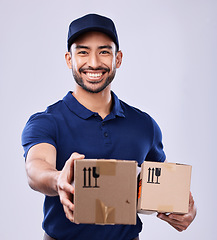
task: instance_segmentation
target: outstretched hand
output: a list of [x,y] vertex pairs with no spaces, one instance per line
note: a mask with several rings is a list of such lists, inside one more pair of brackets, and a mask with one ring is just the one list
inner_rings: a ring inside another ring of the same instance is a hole
[[59,197],[64,209],[65,214],[68,219],[73,222],[74,220],[74,215],[73,213],[74,209],[74,205],[72,202],[72,197],[74,193],[74,188],[71,183],[74,179],[74,160],[83,159],[84,159],[85,156],[77,153],[73,153],[67,161],[66,161],[65,165],[60,173],[58,177],[57,186]]
[[172,213],[168,215],[167,215],[163,213],[160,213],[156,216],[159,218],[167,222],[173,227],[180,232],[187,229],[188,227],[194,219],[196,215],[196,209],[193,198],[191,193],[190,192],[189,203],[189,210],[187,214],[176,214]]

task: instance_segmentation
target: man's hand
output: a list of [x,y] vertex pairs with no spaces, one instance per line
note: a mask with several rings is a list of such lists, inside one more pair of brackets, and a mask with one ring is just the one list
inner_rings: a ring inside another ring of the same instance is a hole
[[59,197],[64,209],[65,214],[68,219],[73,222],[74,221],[74,217],[73,213],[74,209],[74,205],[72,202],[72,196],[74,193],[74,188],[71,184],[74,179],[74,160],[80,159],[84,159],[85,156],[77,153],[73,153],[70,157],[66,162],[65,165],[59,175],[57,182],[57,186]]
[[157,217],[167,222],[177,230],[180,232],[187,229],[188,227],[194,219],[196,215],[196,209],[193,198],[191,193],[190,192],[189,203],[189,212],[186,214],[174,214],[172,213],[168,215],[161,213],[158,214]]

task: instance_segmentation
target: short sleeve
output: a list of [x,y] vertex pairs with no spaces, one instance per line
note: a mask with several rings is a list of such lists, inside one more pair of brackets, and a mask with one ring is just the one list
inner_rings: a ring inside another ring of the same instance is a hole
[[56,125],[53,116],[47,113],[43,112],[44,113],[37,113],[31,116],[26,124],[22,133],[22,145],[24,149],[24,157],[26,158],[28,152],[31,147],[37,144],[42,143],[47,143],[52,144],[56,149]]
[[163,149],[162,136],[161,130],[160,129],[158,125],[154,120],[155,119],[151,118],[153,127],[153,142],[150,150],[148,154],[147,155],[145,160],[148,161],[164,162],[166,158],[166,156]]

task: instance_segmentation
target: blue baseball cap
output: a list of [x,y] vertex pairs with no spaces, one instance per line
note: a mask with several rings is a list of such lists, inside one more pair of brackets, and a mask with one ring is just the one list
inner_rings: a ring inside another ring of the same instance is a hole
[[67,43],[68,51],[70,51],[70,48],[73,43],[77,37],[86,32],[93,31],[97,31],[105,33],[107,35],[113,40],[117,47],[117,50],[119,50],[119,43],[117,34],[115,26],[112,20],[104,16],[103,16],[96,14],[88,14],[71,22],[69,26],[68,37]]

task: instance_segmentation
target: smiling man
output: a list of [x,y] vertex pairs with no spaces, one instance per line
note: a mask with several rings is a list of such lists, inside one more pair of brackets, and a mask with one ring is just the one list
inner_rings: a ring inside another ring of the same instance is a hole
[[[137,225],[105,225],[75,224],[73,214],[74,207],[73,200],[74,187],[70,184],[73,180],[73,168],[75,159],[105,159],[136,160],[140,165],[145,161],[154,161],[163,162],[166,158],[163,149],[161,132],[156,122],[147,114],[121,101],[111,90],[111,83],[115,76],[116,70],[121,66],[122,58],[122,53],[119,49],[118,37],[114,24],[110,18],[94,14],[88,14],[72,22],[69,27],[68,40],[68,50],[65,55],[66,63],[71,70],[76,83],[74,91],[70,91],[63,99],[50,106],[43,112],[37,113],[31,116],[23,130],[22,141],[25,153],[27,175],[30,187],[35,190],[45,194],[43,228],[45,232],[44,240],[49,240],[53,239],[62,240],[131,240],[139,238],[139,233],[142,229],[142,223],[137,215]],[[166,221],[179,231],[185,230],[193,220],[196,214],[196,210],[192,196],[190,194],[189,213],[184,215],[169,214],[169,215],[160,214],[157,216]]]
[[88,32],[82,34],[76,38],[70,48],[70,52],[67,52],[65,56],[68,67],[72,69],[72,73],[75,80],[77,84],[75,89],[73,93],[72,93],[75,98],[86,107],[91,110],[96,112],[103,118],[107,116],[110,112],[110,108],[112,103],[111,94],[111,83],[115,77],[116,69],[120,67],[122,60],[122,52],[117,50],[118,46],[114,43],[110,36],[102,32],[94,31]]
[[[115,76],[116,70],[120,65],[122,57],[122,53],[120,51],[116,52],[116,47],[114,42],[105,34],[98,32],[90,32],[84,34],[80,36],[72,46],[70,52],[66,53],[66,60],[68,65],[73,71],[73,75],[75,80],[78,85],[87,91],[93,93],[98,93],[102,91],[111,83]],[[74,56],[72,61],[71,56]]]

